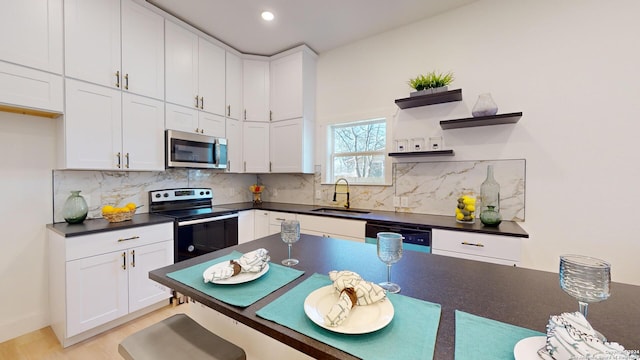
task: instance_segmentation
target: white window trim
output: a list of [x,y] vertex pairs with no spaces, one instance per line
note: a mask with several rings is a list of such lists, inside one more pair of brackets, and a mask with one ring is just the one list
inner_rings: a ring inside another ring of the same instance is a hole
[[[321,185],[333,185],[332,172],[330,164],[332,164],[332,143],[328,140],[332,138],[332,129],[337,126],[349,126],[354,123],[360,122],[365,123],[368,121],[374,121],[378,119],[384,119],[386,127],[386,144],[384,152],[384,178],[382,182],[376,183],[359,183],[349,184],[352,186],[393,186],[392,171],[392,163],[391,158],[387,155],[391,146],[391,116],[385,115],[374,115],[358,120],[352,119],[338,122],[328,123],[324,133],[325,155],[323,160],[324,162],[321,177]],[[377,154],[380,152],[360,152],[356,153],[348,153],[351,154],[360,155]]]

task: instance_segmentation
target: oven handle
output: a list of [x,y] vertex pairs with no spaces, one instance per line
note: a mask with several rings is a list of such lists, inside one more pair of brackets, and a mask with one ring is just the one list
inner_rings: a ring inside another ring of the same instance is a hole
[[205,218],[193,220],[178,222],[178,226],[185,226],[203,223],[216,221],[228,219],[233,218],[237,218],[238,214],[237,213],[233,213],[233,214],[224,215]]

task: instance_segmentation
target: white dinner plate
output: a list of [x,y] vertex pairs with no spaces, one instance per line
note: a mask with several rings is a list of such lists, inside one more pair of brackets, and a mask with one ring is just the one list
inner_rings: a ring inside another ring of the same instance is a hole
[[[257,279],[266,274],[269,269],[269,264],[267,263],[265,267],[259,272],[242,272],[236,275],[226,279],[218,280],[214,280],[210,282],[217,284],[237,284],[249,282]],[[203,274],[203,278],[206,279],[211,278],[211,275],[216,268],[228,266],[230,260],[227,260],[211,266],[205,270]],[[235,259],[236,262],[240,259]]]
[[394,308],[390,300],[386,298],[373,304],[362,306],[357,305],[353,308],[345,321],[339,326],[333,327],[327,325],[324,317],[338,300],[340,295],[334,290],[332,284],[318,289],[310,293],[305,300],[304,305],[304,309],[306,314],[313,322],[322,327],[331,331],[346,334],[362,334],[376,331],[384,327],[390,323],[394,315]]
[[514,354],[515,360],[539,360],[540,358],[536,352],[545,345],[546,341],[546,336],[535,336],[533,337],[529,337],[521,340],[515,345],[514,350]]

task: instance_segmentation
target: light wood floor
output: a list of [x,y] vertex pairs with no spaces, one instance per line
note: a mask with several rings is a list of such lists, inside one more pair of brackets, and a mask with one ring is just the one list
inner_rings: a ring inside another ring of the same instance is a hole
[[118,352],[118,344],[127,336],[177,313],[187,313],[188,303],[177,306],[168,305],[156,311],[122,325],[99,335],[63,349],[51,328],[47,327],[4,342],[0,344],[0,359],[7,360],[32,360],[51,359],[60,360],[64,359],[77,360],[101,360],[122,359]]

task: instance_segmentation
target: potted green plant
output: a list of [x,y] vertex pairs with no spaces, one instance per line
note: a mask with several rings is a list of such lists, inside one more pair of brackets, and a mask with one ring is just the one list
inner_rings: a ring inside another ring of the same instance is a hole
[[410,93],[410,97],[440,92],[447,91],[449,85],[454,79],[453,73],[449,72],[445,74],[433,71],[423,75],[421,74],[416,77],[409,80],[408,83],[410,87],[417,91]]

